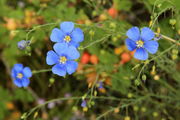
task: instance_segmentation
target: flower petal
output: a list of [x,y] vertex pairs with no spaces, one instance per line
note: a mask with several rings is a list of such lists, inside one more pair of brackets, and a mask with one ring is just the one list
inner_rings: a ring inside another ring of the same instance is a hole
[[30,84],[30,80],[27,78],[23,78],[22,81],[22,86],[25,87],[26,87]]
[[30,68],[29,67],[25,67],[23,70],[23,75],[28,78],[32,76],[32,73]]
[[61,56],[62,54],[66,54],[66,52],[68,49],[68,45],[65,43],[56,43],[53,47],[56,53]]
[[68,74],[71,74],[75,72],[78,66],[78,63],[74,61],[67,61],[66,66],[66,67]]
[[73,31],[74,27],[74,23],[72,22],[62,22],[60,25],[61,30],[65,33],[71,33]]
[[49,65],[52,65],[58,62],[58,56],[55,52],[51,50],[52,51],[48,51],[46,59],[46,63]]
[[14,82],[14,84],[19,87],[22,87],[23,86],[21,82],[22,82],[21,79],[16,79],[12,81]]
[[14,69],[12,69],[11,72],[11,76],[12,78],[16,78],[17,74],[16,70]]
[[138,27],[133,27],[129,29],[126,34],[131,40],[136,41],[140,39],[140,32]]
[[50,36],[51,41],[56,42],[62,42],[64,38],[64,34],[60,29],[56,28],[55,27],[52,31],[52,32]]
[[146,43],[145,41],[144,47],[149,53],[154,54],[157,52],[158,48],[159,45],[157,41],[147,41]]
[[78,43],[78,42],[82,42],[84,40],[84,36],[83,31],[79,28],[75,28],[72,33],[72,35],[71,33],[72,41],[74,41]]
[[79,43],[78,43],[74,41],[70,41],[68,45],[71,45],[77,48],[79,47]]
[[154,32],[150,29],[151,28],[146,27],[142,28],[141,33],[141,39],[145,41],[147,41],[153,39],[155,35],[154,36]]
[[21,64],[15,64],[13,68],[17,73],[22,71],[23,67],[23,65]]
[[66,74],[66,70],[65,66],[60,64],[57,64],[53,66],[52,71],[53,73],[58,75],[61,76],[65,76]]
[[141,60],[146,60],[148,58],[148,54],[146,50],[143,48],[139,48],[137,49],[136,50],[136,51],[134,55],[135,58]]
[[135,48],[136,50],[136,43],[132,40],[128,38],[127,38],[125,42],[126,46],[127,46],[128,50],[133,51]]
[[69,60],[72,60],[77,59],[81,56],[80,55],[77,49],[73,46],[69,46],[68,50],[67,51],[67,56]]

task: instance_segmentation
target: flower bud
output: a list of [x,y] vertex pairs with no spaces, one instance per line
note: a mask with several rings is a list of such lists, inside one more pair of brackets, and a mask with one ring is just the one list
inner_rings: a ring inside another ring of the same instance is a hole
[[22,41],[19,41],[17,45],[18,45],[18,48],[22,50],[26,48],[30,43],[29,39],[28,41],[24,40],[20,40]]

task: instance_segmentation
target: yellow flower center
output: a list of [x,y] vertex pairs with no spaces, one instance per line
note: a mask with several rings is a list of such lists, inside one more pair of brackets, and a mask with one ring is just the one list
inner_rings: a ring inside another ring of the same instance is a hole
[[66,42],[70,42],[71,41],[71,37],[69,36],[65,36],[64,39]]
[[136,46],[139,47],[143,47],[144,43],[142,40],[138,40],[136,43]]
[[61,56],[63,57],[60,57],[59,62],[63,64],[66,63],[67,59],[65,56]]
[[23,76],[23,74],[22,73],[18,73],[17,78],[21,79]]

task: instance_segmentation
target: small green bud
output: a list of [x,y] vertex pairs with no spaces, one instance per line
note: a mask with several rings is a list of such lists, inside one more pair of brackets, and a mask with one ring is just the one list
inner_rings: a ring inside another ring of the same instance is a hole
[[95,32],[92,30],[90,30],[89,33],[91,36],[94,36]]
[[55,80],[54,78],[50,78],[49,80],[50,84],[52,84],[56,81]]
[[142,112],[146,112],[146,108],[144,107],[142,107],[141,110]]
[[140,85],[140,80],[138,79],[135,80],[135,85],[138,86]]
[[111,22],[109,26],[111,27],[109,28],[116,28],[116,24],[117,23]]
[[175,20],[177,19],[170,19],[169,22],[170,25],[175,25],[177,21]]
[[159,114],[157,112],[153,112],[153,116],[156,117],[158,117]]
[[134,106],[133,109],[134,111],[138,111],[139,109],[139,107],[138,106]]
[[146,79],[147,78],[145,74],[142,75],[142,80],[145,81]]

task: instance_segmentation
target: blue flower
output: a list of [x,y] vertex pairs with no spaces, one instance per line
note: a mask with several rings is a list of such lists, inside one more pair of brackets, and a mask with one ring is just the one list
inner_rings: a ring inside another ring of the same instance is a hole
[[23,50],[24,49],[30,44],[30,41],[20,40],[22,41],[19,41],[17,45],[19,49]]
[[104,85],[102,81],[101,81],[100,80],[97,84],[99,89],[105,88],[103,87]]
[[81,29],[79,28],[74,28],[74,23],[72,22],[62,22],[60,25],[60,29],[56,28],[53,29],[50,37],[51,41],[61,43],[67,43],[68,45],[72,45],[76,47],[80,46],[79,45],[79,42],[82,42],[84,39],[84,35]]
[[86,100],[83,100],[81,104],[81,108],[82,106],[83,108],[87,106],[87,104]]
[[52,50],[47,53],[46,61],[48,65],[55,65],[52,67],[52,71],[55,75],[56,74],[60,76],[64,76],[67,74],[65,73],[71,74],[75,72],[78,66],[78,63],[74,61],[75,59],[79,58],[80,55],[76,48],[73,46],[69,46],[65,43],[56,43],[53,47],[55,51],[55,52]]
[[28,67],[23,67],[23,65],[21,64],[15,64],[13,68],[12,67],[11,75],[13,79],[14,84],[18,86],[19,87],[27,87],[29,85],[30,81],[29,79],[32,75],[31,69]]
[[158,48],[159,45],[157,41],[151,40],[153,39],[155,35],[153,31],[150,28],[146,27],[142,28],[141,31],[141,33],[138,27],[132,27],[132,28],[128,30],[126,34],[129,37],[126,40],[126,44],[127,48],[131,51],[136,50],[134,56],[135,58],[140,60],[144,60],[148,59],[148,52],[152,54],[155,54],[157,52]]

